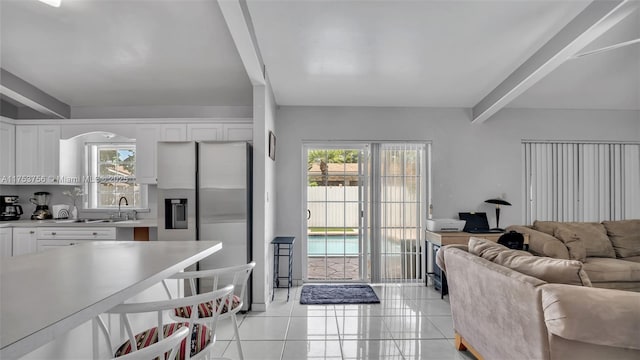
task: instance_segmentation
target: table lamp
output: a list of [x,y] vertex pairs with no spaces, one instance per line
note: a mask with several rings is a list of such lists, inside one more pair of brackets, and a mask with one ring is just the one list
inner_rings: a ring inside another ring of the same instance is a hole
[[512,205],[508,202],[504,200],[500,199],[489,199],[484,202],[486,203],[495,204],[496,208],[496,228],[490,230],[495,230],[504,231],[504,229],[499,228],[500,207],[502,205],[510,206]]

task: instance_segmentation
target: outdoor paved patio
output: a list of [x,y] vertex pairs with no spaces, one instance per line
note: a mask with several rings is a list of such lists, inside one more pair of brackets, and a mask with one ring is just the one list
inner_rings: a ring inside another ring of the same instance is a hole
[[[308,269],[307,276],[309,280],[360,280],[359,273],[359,264],[358,257],[308,257]],[[416,277],[415,269],[408,272],[406,270],[402,272],[403,266],[400,257],[387,259],[386,270],[384,276],[389,279],[410,279]]]
[[308,280],[359,280],[359,262],[358,257],[308,257]]

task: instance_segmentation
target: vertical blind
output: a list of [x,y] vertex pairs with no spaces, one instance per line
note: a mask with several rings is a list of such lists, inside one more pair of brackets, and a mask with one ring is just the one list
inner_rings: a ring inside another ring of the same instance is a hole
[[379,182],[379,195],[378,200],[380,205],[379,218],[374,222],[379,228],[375,229],[374,234],[379,234],[373,238],[377,239],[381,257],[381,281],[418,281],[423,278],[421,248],[424,223],[426,198],[425,186],[428,145],[423,143],[380,143],[379,152],[378,172],[379,176],[372,178],[372,182]]
[[597,143],[577,142],[523,141],[525,197],[525,224],[531,224],[536,220],[571,221],[598,221],[640,218],[640,143]]

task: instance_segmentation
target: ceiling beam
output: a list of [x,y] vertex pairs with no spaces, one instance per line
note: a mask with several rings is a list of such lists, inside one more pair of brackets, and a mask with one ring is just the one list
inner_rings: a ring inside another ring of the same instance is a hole
[[257,43],[253,26],[246,2],[246,0],[218,0],[218,3],[244,66],[252,85],[265,85],[265,79],[264,66],[260,52]]
[[636,38],[638,39],[635,39],[611,45],[593,50],[588,51],[574,55],[571,59],[575,59],[586,56],[600,53],[621,48],[624,47],[636,44],[640,44],[640,38]]
[[573,56],[591,42],[617,24],[636,9],[637,2],[632,0],[595,0],[588,6],[543,46],[478,103],[472,109],[472,123],[481,123],[485,121],[521,94]]
[[0,93],[10,98],[19,103],[35,110],[45,115],[63,119],[70,118],[70,106],[62,102],[22,79],[9,72],[4,69],[0,69]]

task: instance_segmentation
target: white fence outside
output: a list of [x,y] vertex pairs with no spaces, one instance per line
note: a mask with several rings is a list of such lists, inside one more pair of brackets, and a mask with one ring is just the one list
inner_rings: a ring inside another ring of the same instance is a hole
[[[308,222],[308,227],[321,227],[352,228],[357,229],[359,225],[359,202],[357,186],[313,186],[307,188],[308,209],[312,213]],[[419,223],[418,217],[419,213],[416,209],[419,200],[402,191],[402,187],[385,187],[384,203],[381,209],[384,228],[416,228]]]

